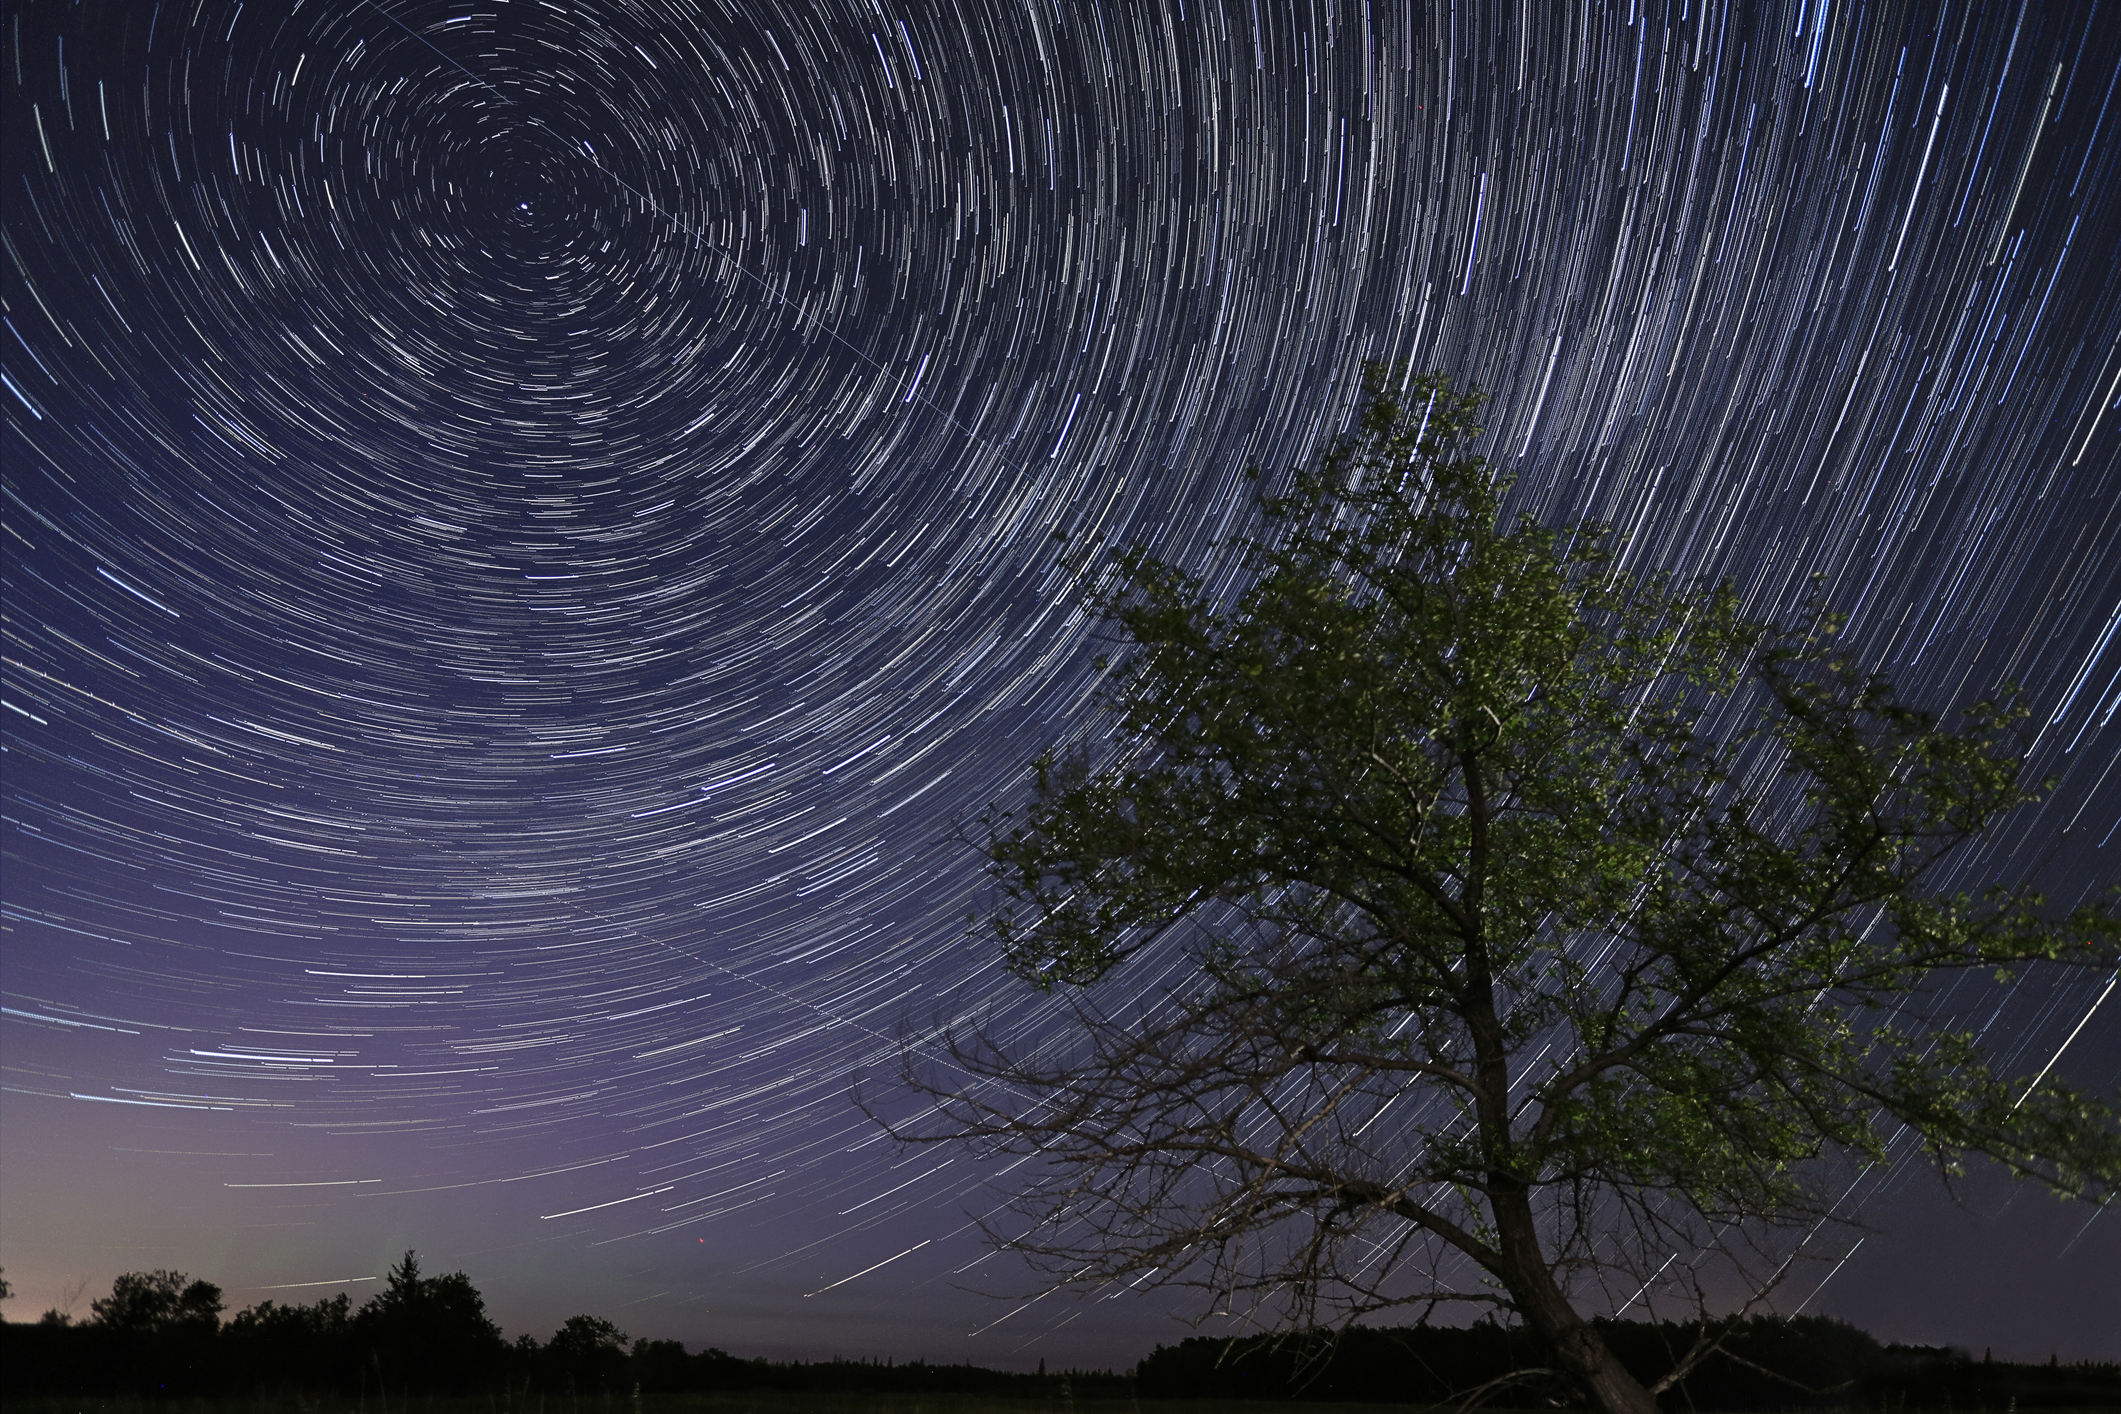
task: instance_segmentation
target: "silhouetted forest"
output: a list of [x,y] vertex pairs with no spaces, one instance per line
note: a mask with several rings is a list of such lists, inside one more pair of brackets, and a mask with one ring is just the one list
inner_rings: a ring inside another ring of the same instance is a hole
[[[507,1342],[465,1273],[427,1277],[409,1252],[376,1295],[357,1309],[345,1293],[304,1306],[265,1301],[224,1320],[221,1290],[173,1271],[127,1273],[80,1323],[53,1311],[35,1324],[0,1324],[0,1395],[168,1396],[606,1394],[742,1391],[968,1394],[1007,1399],[1269,1399],[1457,1405],[1485,1387],[1483,1403],[1504,1408],[1567,1408],[1576,1402],[1562,1382],[1538,1372],[1540,1353],[1522,1331],[1489,1322],[1466,1328],[1362,1328],[1308,1338],[1192,1339],[1157,1348],[1132,1372],[1011,1373],[972,1366],[867,1361],[785,1362],[740,1359],[716,1348],[690,1353],[679,1341],[632,1340],[607,1319],[576,1315],[544,1342],[527,1335]],[[2121,1407],[2121,1364],[1998,1363],[1947,1349],[1885,1345],[1842,1321],[1806,1317],[1721,1323],[1723,1347],[1662,1399],[1672,1411],[1978,1410]],[[1654,1380],[1693,1344],[1697,1328],[1669,1323],[1601,1321],[1605,1340],[1635,1372]]]
[[220,1288],[171,1270],[125,1274],[81,1323],[54,1312],[34,1324],[0,1324],[0,1396],[73,1395],[262,1396],[303,1393],[422,1395],[669,1392],[755,1390],[962,1393],[1039,1398],[1068,1380],[1072,1391],[1087,1397],[1128,1392],[1127,1378],[1104,1371],[1030,1376],[969,1366],[843,1361],[782,1363],[740,1359],[714,1348],[691,1354],[679,1341],[632,1340],[611,1321],[590,1315],[572,1316],[544,1343],[527,1334],[510,1343],[486,1313],[483,1297],[463,1272],[427,1277],[409,1252],[389,1273],[383,1290],[357,1309],[346,1293],[305,1305],[266,1301],[224,1320]]
[[[1724,1337],[1720,1348],[1660,1400],[1666,1409],[1691,1411],[1954,1410],[2121,1407],[2121,1363],[2030,1365],[1971,1358],[1966,1352],[1937,1347],[1883,1345],[1855,1326],[1825,1317],[1753,1318],[1712,1323],[1709,1333]],[[1464,1328],[1357,1328],[1303,1339],[1259,1337],[1238,1341],[1197,1337],[1157,1349],[1134,1370],[1138,1398],[1291,1398],[1315,1401],[1457,1404],[1482,1386],[1492,1386],[1483,1403],[1504,1408],[1570,1407],[1579,1401],[1557,1377],[1535,1373],[1547,1362],[1539,1345],[1523,1329],[1485,1322]],[[1660,1379],[1692,1348],[1701,1328],[1673,1323],[1602,1320],[1595,1322],[1609,1348],[1646,1382]]]

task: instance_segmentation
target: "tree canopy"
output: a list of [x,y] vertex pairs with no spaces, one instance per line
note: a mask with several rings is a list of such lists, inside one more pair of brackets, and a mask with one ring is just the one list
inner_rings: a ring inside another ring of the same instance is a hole
[[463,1271],[432,1277],[423,1276],[415,1253],[409,1250],[387,1273],[385,1287],[354,1315],[355,1331],[370,1349],[370,1361],[387,1387],[427,1388],[473,1387],[501,1363],[506,1349],[501,1330],[486,1314],[483,1297]]
[[1848,658],[1822,606],[1784,624],[1747,617],[1733,588],[1623,571],[1598,527],[1550,528],[1505,514],[1510,478],[1473,453],[1479,397],[1435,376],[1393,380],[1374,367],[1355,430],[1268,493],[1234,598],[1140,548],[1117,556],[1097,599],[1122,648],[1103,689],[1111,730],[1101,747],[1038,760],[1028,802],[983,821],[996,899],[981,918],[1020,977],[1067,995],[1075,1026],[1027,1046],[961,1036],[950,1073],[908,1072],[939,1118],[910,1135],[1034,1155],[1002,1239],[1068,1283],[1195,1285],[1210,1312],[1304,1328],[1390,1308],[1492,1310],[1523,1323],[1576,1384],[1609,1411],[1654,1409],[1656,1395],[1607,1351],[1586,1315],[1636,1301],[1705,1300],[1704,1254],[1721,1252],[1756,1293],[1772,1286],[1795,1231],[1832,1213],[1820,1184],[1832,1160],[1874,1161],[1906,1126],[1948,1164],[1977,1153],[2066,1193],[2104,1201],[2121,1175],[2114,1111],[2056,1078],[2010,1079],[1940,1005],[1938,982],[1969,970],[2115,961],[2118,917],[2110,901],[2058,918],[2033,894],[1944,892],[1937,882],[1953,852],[2035,793],[2011,747],[2016,712],[2006,692],[1940,723]]
[[207,1281],[189,1279],[184,1273],[168,1270],[125,1273],[115,1280],[111,1296],[90,1303],[95,1320],[118,1331],[161,1332],[190,1327],[215,1329],[224,1305],[220,1288]]
[[545,1347],[547,1363],[560,1370],[571,1387],[599,1388],[620,1386],[629,1353],[628,1337],[609,1320],[584,1314],[571,1317],[557,1330]]

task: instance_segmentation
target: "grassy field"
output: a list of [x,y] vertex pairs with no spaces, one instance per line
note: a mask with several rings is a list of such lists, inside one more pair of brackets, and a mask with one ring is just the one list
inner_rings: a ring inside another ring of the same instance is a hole
[[[1452,1414],[1451,1406],[1435,1406],[1218,1400],[1010,1399],[976,1395],[759,1392],[645,1395],[636,1400],[627,1396],[530,1394],[509,1400],[499,1397],[393,1399],[291,1396],[277,1398],[165,1399],[135,1397],[31,1397],[6,1400],[6,1414]],[[2112,1406],[2041,1409],[2037,1414],[2113,1414]],[[1478,1414],[1555,1414],[1554,1410],[1481,1409]]]
[[[508,1400],[499,1397],[382,1399],[345,1396],[184,1399],[43,1396],[8,1399],[5,1414],[1452,1414],[1448,1407],[1255,1401],[1138,1401],[1131,1399],[1010,1399],[976,1395],[759,1392],[644,1394],[637,1401],[627,1396],[531,1394]],[[1479,1414],[1531,1414],[1535,1412],[1484,1408]]]

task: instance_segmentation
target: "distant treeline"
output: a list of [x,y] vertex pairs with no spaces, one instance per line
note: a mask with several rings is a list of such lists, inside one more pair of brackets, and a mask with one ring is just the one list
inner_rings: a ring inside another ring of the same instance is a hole
[[1128,1377],[1107,1372],[1023,1375],[964,1365],[852,1361],[780,1363],[736,1358],[717,1348],[690,1354],[679,1341],[632,1340],[607,1319],[573,1316],[545,1343],[527,1334],[509,1343],[486,1312],[483,1297],[463,1273],[426,1277],[410,1252],[390,1271],[385,1288],[358,1309],[345,1293],[307,1305],[264,1302],[223,1321],[220,1288],[173,1271],[126,1273],[81,1323],[53,1311],[35,1324],[0,1324],[0,1396],[67,1395],[269,1396],[279,1394],[598,1394],[735,1391],[966,1393],[1002,1397],[1125,1395]]
[[[1882,1344],[1857,1327],[1830,1318],[1752,1318],[1710,1324],[1722,1346],[1660,1399],[1665,1408],[1700,1411],[1971,1410],[2121,1407],[2121,1363],[2029,1365],[1978,1359],[1955,1349]],[[1579,1398],[1558,1377],[1533,1373],[1549,1362],[1523,1329],[1485,1322],[1464,1328],[1359,1327],[1310,1337],[1196,1338],[1156,1349],[1133,1372],[1139,1398],[1263,1399],[1453,1405],[1487,1385],[1486,1404],[1516,1409],[1576,1405]],[[1694,1344],[1699,1326],[1657,1322],[1601,1320],[1595,1323],[1609,1348],[1647,1384],[1663,1377]]]
[[[543,1343],[528,1335],[506,1342],[465,1274],[425,1277],[409,1252],[378,1294],[357,1309],[345,1294],[303,1306],[264,1302],[223,1321],[219,1288],[172,1271],[128,1273],[81,1323],[54,1312],[35,1324],[0,1324],[0,1394],[216,1396],[666,1393],[734,1391],[953,1394],[1033,1400],[1160,1399],[1302,1400],[1455,1405],[1484,1389],[1483,1404],[1511,1408],[1571,1407],[1579,1402],[1558,1378],[1538,1373],[1542,1355],[1521,1330],[1488,1322],[1467,1328],[1356,1328],[1331,1336],[1189,1340],[1157,1348],[1133,1371],[1018,1374],[965,1365],[861,1361],[779,1362],[740,1359],[716,1348],[690,1353],[678,1341],[631,1340],[607,1319],[576,1315]],[[1973,1410],[2121,1407],[2121,1365],[1995,1363],[1935,1347],[1884,1346],[1856,1328],[1830,1318],[1753,1319],[1712,1327],[1723,1347],[1663,1397],[1667,1409],[1696,1411]],[[1655,1381],[1693,1343],[1697,1329],[1668,1323],[1600,1322],[1606,1342],[1638,1374]]]

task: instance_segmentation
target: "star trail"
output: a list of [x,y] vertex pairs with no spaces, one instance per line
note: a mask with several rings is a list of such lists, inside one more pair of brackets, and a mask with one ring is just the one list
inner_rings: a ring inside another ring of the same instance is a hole
[[[1306,460],[1344,426],[1366,358],[1448,370],[1494,394],[1484,451],[1515,474],[1520,514],[1612,524],[1626,566],[1732,579],[1755,615],[1790,612],[1816,574],[1863,655],[1934,709],[2022,684],[2031,771],[2056,787],[1959,862],[1955,886],[2032,883],[2069,905],[2121,875],[2121,22],[2097,3],[1274,3],[1251,0],[600,0],[15,2],[6,9],[5,86],[5,1260],[18,1321],[129,1268],[182,1267],[226,1286],[232,1305],[378,1273],[405,1247],[474,1278],[511,1334],[593,1310],[632,1332],[757,1352],[1125,1364],[1185,1330],[1142,1299],[1036,1295],[971,1229],[996,1175],[959,1154],[897,1150],[852,1104],[939,1027],[990,1013],[1027,1035],[1054,1018],[965,927],[983,889],[960,823],[1021,791],[1041,749],[1097,733],[1098,638],[1074,546],[1141,544],[1230,588],[1252,467]],[[1853,1189],[1848,1209],[1887,1231],[1834,1249],[1790,1297],[1893,1336],[2121,1355],[2095,1311],[2121,1280],[2113,1220],[1987,1189],[1971,1215],[1937,1209],[1915,1156]],[[2121,1057],[2111,977],[2038,975],[1950,998],[2016,1066],[2112,1090]],[[1997,1296],[1964,1309],[1934,1288],[1955,1242]]]

